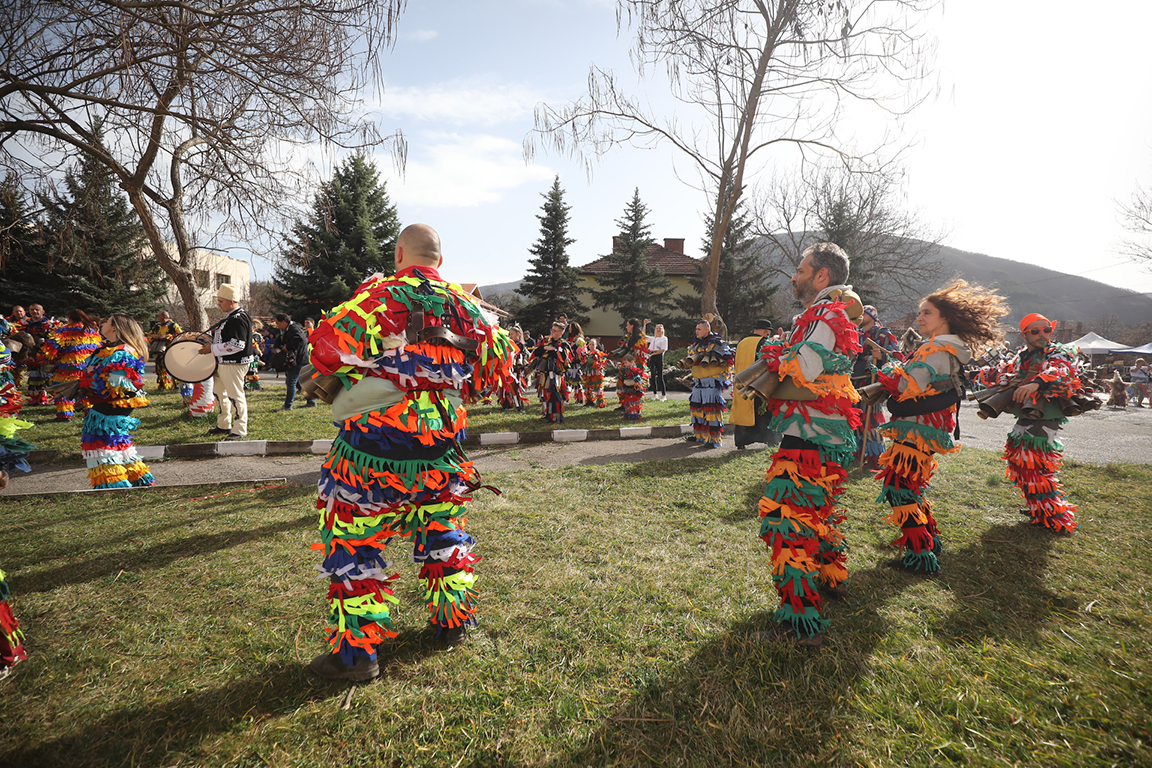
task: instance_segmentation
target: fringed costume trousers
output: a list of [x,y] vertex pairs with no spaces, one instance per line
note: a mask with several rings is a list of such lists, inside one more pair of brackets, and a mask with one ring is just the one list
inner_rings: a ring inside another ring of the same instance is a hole
[[692,428],[697,441],[719,446],[722,442],[724,429],[723,418],[728,406],[721,393],[726,383],[722,377],[707,376],[695,379],[689,400]]
[[892,512],[885,520],[900,529],[902,535],[891,544],[907,549],[901,561],[906,570],[916,573],[937,573],[940,569],[938,557],[941,547],[937,525],[925,493],[937,465],[933,454],[910,442],[895,441],[879,458],[881,469],[876,476],[883,487],[876,501],[891,505]]
[[780,598],[780,606],[773,617],[776,621],[789,623],[799,637],[808,637],[824,632],[830,622],[822,616],[823,600],[819,591],[820,586],[834,588],[847,577],[846,562],[847,544],[838,526],[845,518],[836,510],[836,499],[841,492],[846,473],[841,462],[850,459],[851,449],[823,448],[795,436],[785,436],[767,472],[764,494],[759,503],[761,522],[760,537],[765,543],[770,559],[774,583]]
[[564,423],[564,404],[568,397],[568,392],[564,374],[560,372],[549,371],[544,373],[539,392],[542,408],[542,418],[553,423]]
[[135,448],[132,434],[140,424],[140,420],[130,415],[131,408],[106,409],[96,406],[86,413],[82,427],[82,454],[87,463],[89,481],[92,487],[100,489],[111,488],[144,487],[154,485],[154,480],[147,465],[142,461]]
[[1066,501],[1058,476],[1062,461],[1062,445],[1058,439],[1060,422],[1056,420],[1033,420],[1020,418],[1008,436],[1003,456],[1007,463],[1006,475],[1022,492],[1034,525],[1041,525],[1054,531],[1072,533],[1078,526],[1075,517],[1076,507]]
[[642,414],[643,390],[618,390],[618,398],[623,408],[623,419],[631,421],[640,421]]
[[[437,425],[421,434],[410,430],[414,424],[439,410],[422,401],[406,400],[382,413],[374,411],[344,422],[321,471],[318,499],[320,542],[312,547],[323,552],[320,574],[329,579],[329,641],[333,652],[339,652],[344,663],[351,666],[360,655],[375,658],[377,646],[394,635],[391,606],[397,603],[392,584],[399,578],[385,559],[385,548],[396,537],[413,542],[413,560],[421,566],[419,573],[430,624],[440,629],[475,625],[474,564],[480,559],[472,553],[476,541],[464,531],[465,509],[478,474],[451,438],[455,428]],[[463,409],[458,412],[458,428],[463,429]]]

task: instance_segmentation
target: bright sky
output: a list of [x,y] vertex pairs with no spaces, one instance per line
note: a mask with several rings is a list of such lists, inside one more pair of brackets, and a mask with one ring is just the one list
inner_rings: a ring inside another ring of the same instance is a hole
[[[951,232],[945,243],[957,248],[1037,264],[1136,290],[1152,293],[1152,271],[1130,265],[1116,250],[1125,233],[1118,220],[1118,201],[1127,201],[1138,182],[1152,187],[1152,58],[1144,54],[1152,7],[1146,0],[1105,0],[1090,8],[1064,0],[1007,3],[991,0],[953,2],[930,18],[938,37],[939,95],[903,122],[905,135],[918,141],[908,155],[908,204]],[[631,92],[662,99],[668,90],[662,84],[638,82],[626,58],[631,36],[617,33],[614,3],[605,0],[470,0],[464,2],[410,3],[401,20],[398,44],[384,65],[388,88],[372,107],[384,135],[402,129],[410,146],[406,172],[389,180],[388,189],[404,223],[425,222],[440,230],[446,256],[445,275],[462,282],[495,283],[520,279],[528,269],[528,250],[538,237],[542,196],[558,173],[571,209],[572,264],[584,264],[607,253],[621,213],[636,187],[649,209],[654,238],[684,237],[689,255],[702,256],[704,196],[676,176],[694,180],[692,168],[669,149],[617,148],[600,163],[591,179],[570,159],[541,151],[530,165],[524,161],[520,143],[532,127],[534,105],[543,102],[559,106],[584,94],[590,63],[613,70]],[[382,153],[376,160],[382,172],[392,173],[392,160]],[[255,279],[267,278],[267,264],[257,262]]]

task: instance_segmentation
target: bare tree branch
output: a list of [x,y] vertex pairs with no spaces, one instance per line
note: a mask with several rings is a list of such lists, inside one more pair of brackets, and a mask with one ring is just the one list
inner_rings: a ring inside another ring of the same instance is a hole
[[[371,87],[382,88],[381,54],[391,43],[404,0],[23,0],[0,5],[0,163],[32,183],[46,183],[65,158],[86,154],[112,170],[141,219],[155,257],[178,288],[193,324],[203,326],[206,317],[192,280],[192,253],[224,232],[257,240],[275,232],[307,189],[308,169],[293,164],[292,149],[318,143],[346,148],[388,143],[400,165],[406,156],[402,135],[381,138],[372,122],[360,116],[359,94]],[[87,130],[96,118],[103,124],[106,144],[101,148]],[[174,240],[178,256],[173,259],[165,242]]]
[[876,105],[895,115],[909,111],[921,101],[911,86],[927,76],[933,46],[916,26],[935,0],[619,0],[617,23],[636,27],[632,64],[641,75],[655,67],[666,73],[673,97],[704,118],[683,126],[677,116],[654,115],[620,89],[613,74],[593,66],[585,97],[562,107],[538,106],[533,130],[524,140],[524,154],[530,160],[541,146],[572,156],[590,173],[596,160],[621,143],[645,148],[667,141],[694,164],[712,206],[713,235],[703,288],[702,311],[716,313],[715,298],[720,255],[725,233],[748,178],[760,169],[750,165],[769,150],[785,145],[848,158],[836,129],[848,101]]

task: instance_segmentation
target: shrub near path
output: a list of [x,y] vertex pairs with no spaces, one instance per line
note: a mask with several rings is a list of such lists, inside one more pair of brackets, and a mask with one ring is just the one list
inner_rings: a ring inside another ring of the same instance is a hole
[[885,568],[894,536],[870,479],[848,482],[851,596],[828,607],[833,630],[821,652],[755,645],[744,638],[768,622],[774,603],[755,508],[767,453],[485,475],[504,495],[479,492],[468,523],[479,539],[482,629],[463,647],[444,651],[424,638],[418,585],[403,544],[391,554],[400,571],[397,639],[383,657],[381,679],[354,687],[311,679],[303,666],[321,647],[323,585],[314,578],[312,489],[165,489],[143,493],[8,501],[1,549],[31,656],[5,684],[6,717],[0,732],[0,766],[328,766],[844,765],[1093,766],[1151,764],[1150,625],[1147,583],[1152,471],[1127,465],[1067,467],[1068,495],[1081,503],[1081,534],[1060,539],[1026,525],[995,453],[969,450],[942,460],[934,495],[946,547],[941,576],[924,580]]

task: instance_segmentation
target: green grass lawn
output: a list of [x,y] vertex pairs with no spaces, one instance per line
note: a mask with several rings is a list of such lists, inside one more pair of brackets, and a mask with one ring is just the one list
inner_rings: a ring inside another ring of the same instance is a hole
[[346,710],[347,685],[310,678],[303,665],[322,648],[323,584],[314,578],[312,489],[297,487],[180,489],[6,500],[0,549],[31,656],[3,686],[0,766],[743,766],[1132,766],[1152,764],[1152,632],[1148,588],[1152,471],[1127,465],[1069,465],[1064,475],[1070,495],[1080,503],[1081,533],[1064,539],[1024,525],[995,453],[968,450],[943,460],[933,494],[946,546],[938,578],[918,578],[882,567],[894,554],[874,481],[854,479],[846,490],[852,595],[829,607],[832,629],[821,651],[759,646],[745,636],[768,622],[775,601],[754,509],[767,452],[732,453],[710,458],[485,475],[504,495],[478,495],[468,517],[485,559],[478,566],[482,627],[467,645],[446,651],[424,639],[416,571],[399,543],[399,637],[383,655],[381,679],[358,686]]
[[[311,409],[301,408],[302,400],[298,398],[293,412],[276,413],[283,403],[284,390],[281,384],[258,391],[248,391],[249,421],[249,440],[299,440],[328,439],[335,435],[330,408],[320,401]],[[468,433],[549,431],[555,429],[585,429],[636,426],[635,422],[625,422],[613,408],[617,405],[614,394],[608,393],[609,408],[601,409],[568,405],[565,424],[553,425],[541,419],[539,406],[534,397],[531,407],[524,413],[505,411],[497,405],[470,405]],[[138,445],[161,445],[219,441],[220,435],[207,435],[208,428],[216,426],[215,415],[208,419],[192,419],[177,392],[149,392],[150,405],[132,413],[142,421],[135,438]],[[21,432],[19,436],[42,449],[53,449],[58,451],[53,463],[76,463],[80,461],[80,418],[67,422],[56,422],[54,406],[24,407],[21,417],[34,423],[35,427]],[[672,425],[690,423],[686,401],[644,402],[641,426]]]

